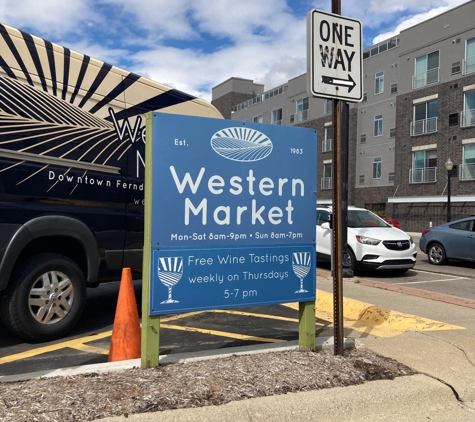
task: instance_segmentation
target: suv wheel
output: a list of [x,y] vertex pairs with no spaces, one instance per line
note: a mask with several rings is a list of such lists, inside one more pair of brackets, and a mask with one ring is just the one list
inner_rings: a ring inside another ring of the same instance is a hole
[[353,252],[349,247],[347,251],[348,253],[348,255],[350,267],[354,274],[356,272],[357,268],[357,262],[355,256]]
[[436,265],[440,265],[444,264],[447,260],[446,253],[444,248],[441,244],[437,243],[432,243],[434,244],[431,244],[428,250],[428,257],[431,264]]
[[8,289],[1,299],[2,318],[6,326],[17,335],[27,340],[40,342],[53,340],[62,337],[74,327],[81,315],[85,305],[86,295],[86,289],[84,277],[80,269],[73,260],[61,255],[46,253],[31,256],[20,263],[13,275]]

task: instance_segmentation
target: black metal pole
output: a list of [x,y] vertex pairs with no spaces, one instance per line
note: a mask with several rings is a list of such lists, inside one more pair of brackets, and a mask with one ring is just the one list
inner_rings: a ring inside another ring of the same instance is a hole
[[342,206],[341,210],[342,216],[342,267],[343,265],[342,274],[343,278],[350,278],[354,276],[353,271],[350,265],[350,260],[348,252],[347,240],[348,200],[348,179],[349,181],[348,173],[349,151],[349,104],[345,101],[341,101],[341,134],[340,138],[341,146],[341,171],[342,193]]
[[451,220],[451,171],[450,169],[447,173],[448,177],[448,188],[447,193],[448,191],[447,206],[447,222],[450,222]]
[[[342,253],[342,234],[346,229],[346,224],[343,224],[342,204],[343,200],[342,189],[343,185],[341,176],[341,107],[340,100],[336,98],[332,101],[333,109],[333,132],[335,140],[333,147],[333,166],[332,177],[333,189],[333,207],[332,211],[333,217],[333,289],[334,315],[334,355],[344,355],[343,323],[343,284],[342,280],[343,276]],[[332,13],[341,15],[341,0],[332,0]]]

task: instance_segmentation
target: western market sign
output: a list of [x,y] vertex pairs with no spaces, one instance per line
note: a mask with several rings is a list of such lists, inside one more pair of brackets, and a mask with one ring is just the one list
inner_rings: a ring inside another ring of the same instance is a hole
[[[148,303],[143,305],[142,319],[145,313],[152,319],[160,315],[212,309],[223,309],[292,302],[311,303],[314,309],[316,289],[315,225],[316,217],[316,133],[313,129],[158,113],[152,113],[147,118],[144,275],[146,271],[149,284]],[[312,331],[314,336],[314,315],[312,311]]]

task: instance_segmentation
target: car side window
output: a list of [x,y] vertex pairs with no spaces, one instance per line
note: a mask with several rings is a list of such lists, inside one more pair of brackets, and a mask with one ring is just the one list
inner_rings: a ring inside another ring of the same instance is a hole
[[327,211],[317,210],[317,225],[320,226],[324,223],[327,222],[329,222],[329,214]]
[[466,220],[468,221],[464,221],[452,224],[451,226],[450,224],[450,228],[460,230],[468,231],[472,231],[472,220]]

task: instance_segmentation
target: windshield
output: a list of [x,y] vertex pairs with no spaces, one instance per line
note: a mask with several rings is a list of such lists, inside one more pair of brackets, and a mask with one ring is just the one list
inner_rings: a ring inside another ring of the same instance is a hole
[[386,222],[374,214],[368,211],[362,210],[348,210],[348,219],[347,223],[348,227],[360,228],[367,227],[393,227]]

